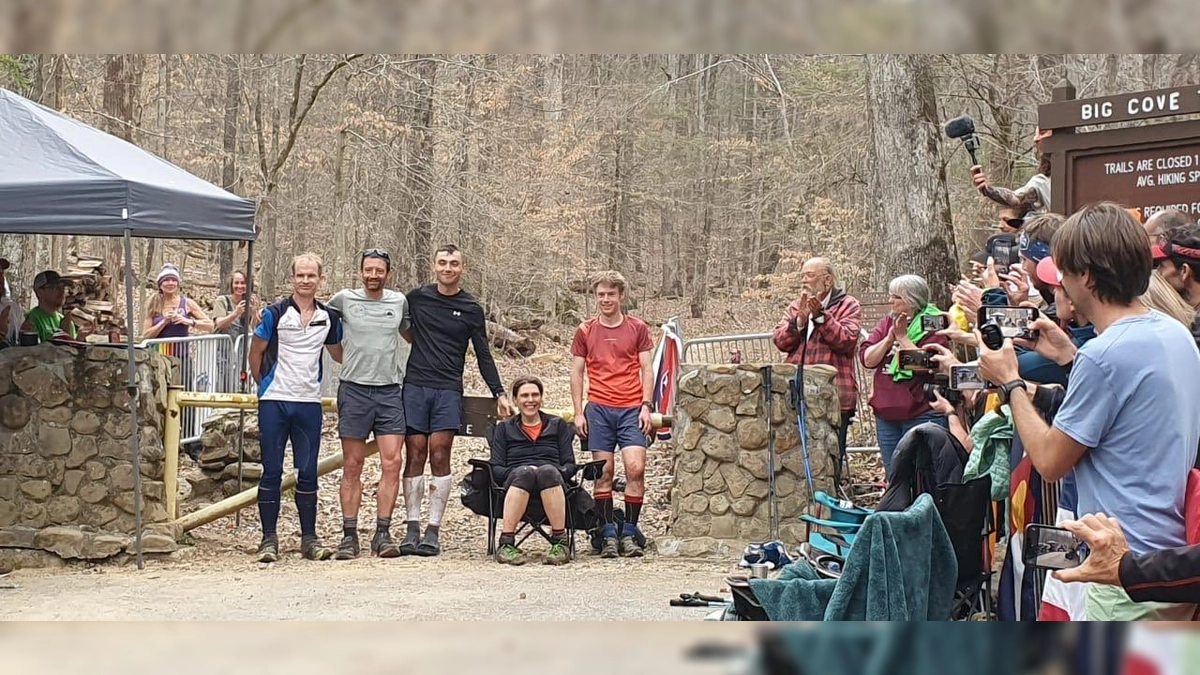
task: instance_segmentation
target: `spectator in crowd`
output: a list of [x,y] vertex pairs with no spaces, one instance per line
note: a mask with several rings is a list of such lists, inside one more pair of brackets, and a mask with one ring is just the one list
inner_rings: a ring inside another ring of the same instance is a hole
[[20,327],[24,320],[22,310],[13,297],[6,276],[11,264],[6,258],[0,258],[0,285],[2,285],[2,295],[0,295],[0,340],[3,341],[0,346],[17,346]]
[[1154,256],[1158,272],[1190,307],[1191,320],[1186,322],[1198,346],[1200,346],[1200,277],[1200,225],[1189,224],[1174,229],[1168,230],[1160,245],[1154,248]]
[[1194,225],[1194,221],[1187,213],[1174,209],[1165,209],[1156,212],[1144,221],[1144,227],[1150,237],[1152,245],[1159,246],[1165,243],[1167,233],[1187,226]]
[[838,474],[846,451],[847,431],[857,408],[858,395],[854,358],[861,331],[861,307],[859,301],[836,286],[836,276],[829,259],[814,258],[807,261],[801,269],[801,296],[789,305],[785,317],[776,325],[773,336],[776,347],[787,354],[787,363],[811,365],[822,364],[833,366],[837,370],[836,381],[840,410],[838,434],[839,449]]
[[65,316],[62,310],[66,297],[66,281],[54,270],[46,270],[36,275],[33,284],[34,293],[37,299],[37,305],[25,313],[24,321],[20,328],[21,332],[36,332],[39,342],[48,341],[53,335],[61,333],[72,339],[78,339],[79,332],[71,317]]
[[236,340],[243,335],[245,317],[249,317],[251,332],[256,327],[259,319],[260,309],[257,298],[247,298],[247,280],[244,272],[236,271],[232,274],[231,283],[231,293],[218,296],[214,302],[214,333],[229,335]]
[[[1090,204],[1069,218],[1054,238],[1053,259],[1060,272],[1062,289],[1081,314],[1092,320],[1099,335],[1079,349],[1050,323],[1033,345],[1040,354],[1071,370],[1066,397],[1051,426],[1046,423],[1034,406],[1025,382],[1020,377],[1011,339],[999,351],[980,345],[980,371],[984,378],[999,385],[1000,400],[1010,404],[1016,431],[1034,468],[1048,481],[1058,480],[1074,469],[1078,495],[1078,512],[1109,512],[1127,523],[1131,549],[1137,554],[1184,545],[1183,501],[1187,472],[1194,464],[1200,436],[1200,419],[1191,408],[1200,395],[1200,357],[1186,329],[1159,313],[1149,311],[1139,299],[1149,286],[1151,259],[1146,232],[1126,210],[1111,203]],[[1137,605],[1122,590],[1092,585],[1087,592],[1087,618],[1096,621],[1190,615],[1191,608]]]
[[[1051,186],[1050,181],[1051,169],[1050,154],[1041,152],[1042,141],[1052,135],[1052,130],[1043,131],[1039,129],[1035,130],[1034,143],[1039,153],[1039,162],[1038,171],[1020,188],[1013,190],[992,186],[982,167],[978,165],[970,167],[976,189],[983,195],[1005,208],[1020,213],[1021,217],[1028,213],[1049,210],[1051,206]],[[1001,216],[1003,224],[1004,214],[1003,210]]]
[[543,382],[535,377],[520,377],[512,385],[512,396],[520,413],[498,422],[492,435],[490,460],[497,484],[504,486],[505,495],[499,544],[495,558],[500,564],[521,565],[527,561],[525,554],[516,547],[515,531],[528,507],[531,494],[538,494],[551,529],[550,548],[544,562],[551,565],[561,565],[570,561],[566,531],[566,480],[577,471],[573,448],[575,433],[573,426],[559,417],[541,411],[544,392]]
[[1187,303],[1175,290],[1167,280],[1158,274],[1152,274],[1147,292],[1141,296],[1141,301],[1149,308],[1157,311],[1179,322],[1191,330],[1196,319],[1196,310]]
[[210,332],[214,325],[197,303],[180,292],[181,275],[177,267],[171,264],[165,264],[157,275],[156,282],[159,291],[147,302],[146,315],[143,327],[143,334],[146,339],[187,337],[191,328],[201,333]]
[[921,276],[905,275],[893,279],[889,285],[890,313],[884,317],[859,347],[859,357],[864,367],[875,370],[873,393],[869,403],[876,416],[876,430],[886,474],[890,475],[892,454],[903,435],[914,427],[927,422],[948,426],[946,418],[932,409],[924,394],[924,385],[933,381],[933,372],[900,368],[898,357],[900,350],[921,350],[930,344],[948,345],[947,338],[933,331],[926,331],[922,324],[922,317],[941,315],[940,309],[930,303],[930,292],[927,282]]
[[1088,545],[1091,553],[1080,567],[1054,571],[1053,576],[1063,582],[1089,582],[1122,588],[1135,603],[1200,603],[1200,545],[1192,545],[1154,551],[1138,555],[1131,551],[1122,528],[1117,520],[1104,514],[1089,514],[1077,521],[1069,521],[1060,524]]

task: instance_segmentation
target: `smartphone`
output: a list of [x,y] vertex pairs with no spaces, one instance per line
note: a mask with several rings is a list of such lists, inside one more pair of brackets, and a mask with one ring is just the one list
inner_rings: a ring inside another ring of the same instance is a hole
[[1066,569],[1080,566],[1086,559],[1090,552],[1087,545],[1066,529],[1045,525],[1029,524],[1024,531],[1023,563],[1027,566],[1044,569]]
[[951,366],[949,376],[949,387],[956,391],[979,390],[987,389],[989,385],[979,373],[979,368],[977,364],[972,364],[968,365],[957,365]]
[[907,370],[931,370],[934,366],[931,353],[921,349],[907,349],[898,351],[898,365],[900,369]]
[[922,331],[929,333],[940,331],[949,327],[948,317],[942,313],[937,315],[924,315],[921,317]]
[[1003,338],[1017,338],[1033,340],[1037,338],[1037,332],[1029,327],[1038,318],[1039,312],[1036,308],[1022,307],[1000,306],[1002,307],[980,307],[977,317],[979,327],[990,323],[999,326]]

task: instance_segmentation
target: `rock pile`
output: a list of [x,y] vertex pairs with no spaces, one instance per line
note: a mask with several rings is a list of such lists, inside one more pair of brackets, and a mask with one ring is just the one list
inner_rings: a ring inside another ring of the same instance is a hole
[[[795,410],[788,399],[789,383],[795,375],[795,365],[775,365],[771,389],[772,411],[768,421],[759,366],[754,364],[689,366],[679,380],[679,397],[676,404],[674,437],[675,469],[670,493],[671,511],[670,537],[660,545],[660,551],[672,550],[686,557],[740,551],[747,542],[769,539],[768,422],[775,432],[775,480],[781,539],[790,546],[804,539],[804,528],[798,517],[810,507]],[[837,454],[838,397],[833,382],[836,371],[823,365],[805,368],[805,394],[810,463],[815,489],[833,493],[833,471]]]
[[[181,498],[200,501],[216,501],[238,493],[238,411],[224,411],[215,414],[205,421],[200,441],[201,449],[195,465],[184,467],[181,471]],[[262,475],[261,455],[257,414],[252,411],[245,411],[245,438],[243,444],[242,489],[255,486]]]

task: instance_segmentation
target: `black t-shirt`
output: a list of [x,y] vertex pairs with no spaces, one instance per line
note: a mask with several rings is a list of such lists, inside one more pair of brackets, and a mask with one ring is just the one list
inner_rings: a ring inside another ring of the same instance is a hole
[[436,389],[463,390],[463,375],[468,342],[474,346],[479,369],[492,395],[498,397],[505,393],[488,342],[484,310],[472,294],[462,290],[451,297],[439,293],[435,283],[414,289],[407,294],[414,337],[405,377],[405,383]]

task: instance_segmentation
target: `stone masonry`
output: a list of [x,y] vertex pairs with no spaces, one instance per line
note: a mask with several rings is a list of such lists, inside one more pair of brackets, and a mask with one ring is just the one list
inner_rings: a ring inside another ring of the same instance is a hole
[[[44,344],[34,347],[12,347],[0,350],[0,562],[16,566],[36,566],[70,559],[99,560],[132,550],[132,537],[135,533],[134,474],[129,442],[132,433],[129,400],[126,390],[126,351],[117,348],[94,346],[81,349]],[[175,543],[167,532],[164,499],[163,417],[170,364],[166,356],[141,350],[137,352],[141,461],[145,552],[174,551]]]
[[[671,514],[670,536],[659,544],[659,552],[691,556],[740,553],[747,542],[768,540],[768,426],[760,366],[751,364],[736,365],[684,366],[675,409],[674,450],[675,458],[673,483],[670,492]],[[804,539],[804,528],[798,517],[810,508],[795,410],[788,399],[789,384],[795,375],[795,365],[773,365],[771,426],[775,434],[775,477],[781,540],[790,547]],[[816,490],[833,493],[833,470],[837,454],[838,397],[833,382],[835,370],[827,366],[810,366],[805,369],[805,393],[810,463]]]

